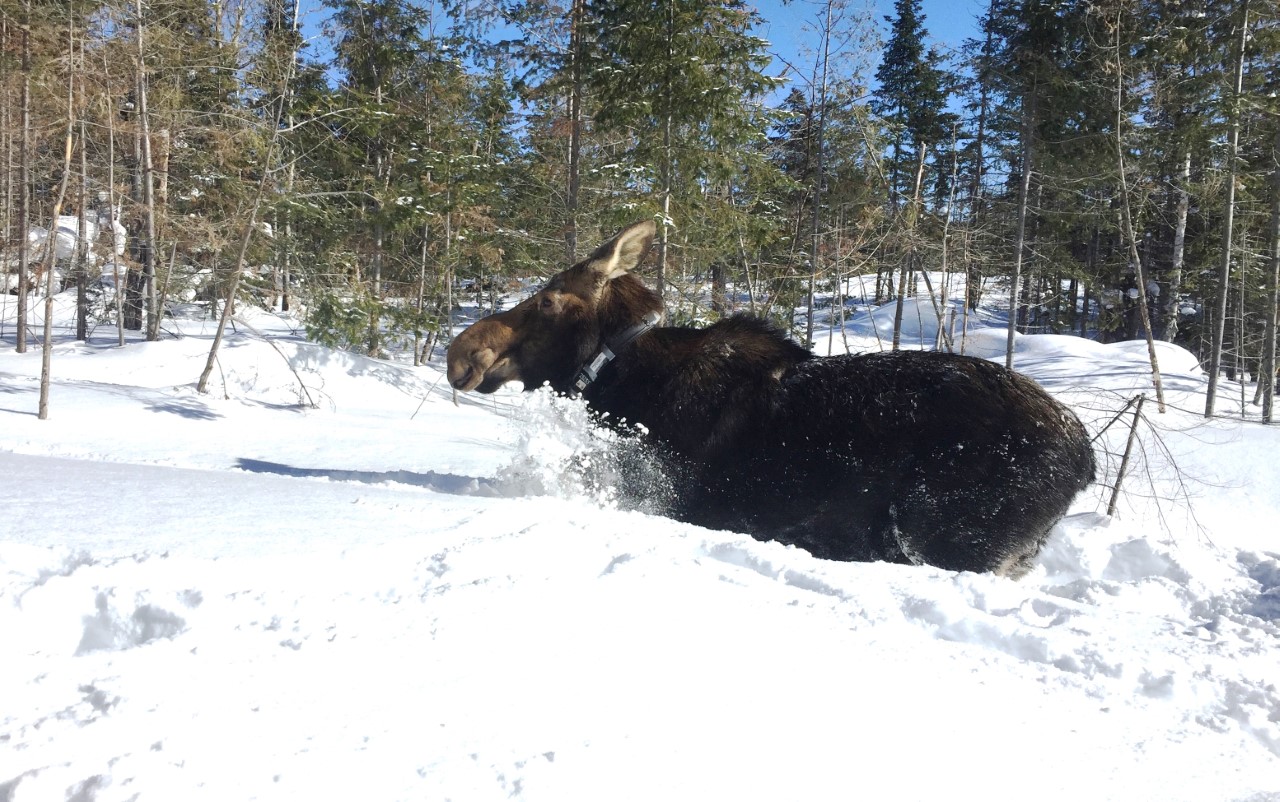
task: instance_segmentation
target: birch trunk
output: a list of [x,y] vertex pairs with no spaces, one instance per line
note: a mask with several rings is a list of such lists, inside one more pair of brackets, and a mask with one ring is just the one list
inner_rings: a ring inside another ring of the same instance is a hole
[[1190,194],[1188,189],[1191,172],[1191,153],[1189,148],[1183,155],[1175,212],[1173,244],[1165,311],[1164,341],[1174,342],[1178,333],[1179,296],[1185,259],[1186,232],[1190,205]]
[[273,133],[271,141],[268,147],[261,178],[255,193],[250,212],[239,246],[233,272],[231,276],[219,321],[207,360],[206,365],[197,382],[197,391],[203,394],[208,393],[208,381],[216,362],[218,353],[227,327],[233,314],[234,300],[238,291],[239,281],[244,271],[248,251],[257,223],[257,216],[271,171],[270,166],[275,152],[278,133]]
[[[88,331],[89,306],[87,296],[88,266],[88,255],[89,251],[87,209],[88,203],[88,186],[85,124],[83,118],[79,123],[80,157],[80,179],[77,195],[78,209],[77,244],[75,256],[75,268],[77,299],[76,312],[76,340],[87,341]],[[83,86],[81,92],[83,98]]]
[[419,323],[415,325],[413,366],[420,366],[424,361],[421,356],[423,350],[421,332],[421,322],[424,318],[426,293],[426,282],[428,259],[429,235],[429,228],[428,224],[423,224],[419,260],[419,267],[416,297],[416,310]]
[[[271,121],[270,134],[262,167],[261,176],[254,195],[248,219],[243,232],[236,260],[219,321],[206,363],[197,383],[197,392],[208,393],[208,381],[214,368],[227,325],[230,321],[240,278],[244,271],[248,250],[257,226],[257,216],[273,172],[273,162],[280,147],[281,127],[285,103],[275,104],[276,110]],[[280,90],[282,98],[291,86],[297,58],[290,60],[281,82]],[[296,9],[295,5],[295,29],[296,25]]]
[[[108,223],[110,230],[110,254],[113,270],[113,285],[115,297],[116,322],[118,346],[125,346],[125,320],[124,316],[125,292],[120,271],[119,255],[116,248],[116,235],[115,226],[119,217],[116,206],[115,181],[115,131],[114,127],[115,111],[110,95],[105,97],[106,109],[108,157],[108,178],[107,185],[108,207]],[[104,51],[103,58],[104,75],[108,74],[107,56]]]

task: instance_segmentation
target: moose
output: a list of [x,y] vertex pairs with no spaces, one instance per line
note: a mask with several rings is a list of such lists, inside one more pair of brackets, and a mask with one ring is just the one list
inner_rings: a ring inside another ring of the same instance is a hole
[[657,232],[651,220],[629,226],[514,307],[479,320],[458,335],[447,351],[447,379],[456,390],[492,393],[510,380],[579,396],[604,418],[636,424],[669,468],[676,489],[670,515],[681,521],[799,546],[819,558],[846,561],[884,561],[1020,577],[1033,566],[1035,556],[1076,495],[1094,479],[1096,461],[1080,419],[1027,377],[985,360],[947,353],[903,351],[817,358],[765,320],[736,314],[704,328],[661,327],[662,299],[631,273],[643,260]]

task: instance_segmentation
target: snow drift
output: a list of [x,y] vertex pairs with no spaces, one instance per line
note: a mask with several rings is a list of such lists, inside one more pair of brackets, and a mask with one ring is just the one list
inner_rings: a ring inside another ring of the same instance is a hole
[[[195,321],[180,321],[183,338],[117,348],[64,342],[55,347],[50,421],[34,418],[40,354],[0,351],[0,639],[0,800],[611,800],[974,799],[1272,801],[1280,799],[1280,466],[1280,433],[1247,421],[1198,419],[1202,378],[1184,351],[1162,349],[1174,409],[1139,428],[1142,459],[1129,480],[1116,518],[1104,516],[1106,487],[1085,494],[1051,540],[1033,573],[1021,582],[927,568],[818,561],[802,551],[675,523],[634,508],[661,486],[623,495],[589,466],[617,446],[572,401],[511,391],[453,406],[433,365],[419,370],[327,350],[300,340],[288,321],[260,314],[252,321],[276,346],[242,328],[224,347],[213,396],[192,391],[212,334]],[[1095,435],[1148,380],[1142,348],[1051,337],[1019,337],[1018,366],[1074,407]],[[1116,424],[1098,442],[1118,453],[1128,432]]]

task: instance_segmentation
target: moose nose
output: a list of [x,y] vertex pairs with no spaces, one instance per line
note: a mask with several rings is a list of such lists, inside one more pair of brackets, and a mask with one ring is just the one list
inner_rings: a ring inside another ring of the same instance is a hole
[[475,369],[474,365],[470,360],[462,359],[450,359],[447,364],[447,376],[449,384],[456,389],[463,389],[467,383],[473,376]]
[[460,338],[451,346],[447,361],[447,375],[449,384],[457,390],[464,392],[471,392],[483,383],[497,360],[496,355],[490,348],[485,347],[470,350],[457,347],[464,341]]
[[469,366],[468,366],[464,374],[451,380],[450,383],[455,389],[464,390],[470,381],[474,372],[474,368]]

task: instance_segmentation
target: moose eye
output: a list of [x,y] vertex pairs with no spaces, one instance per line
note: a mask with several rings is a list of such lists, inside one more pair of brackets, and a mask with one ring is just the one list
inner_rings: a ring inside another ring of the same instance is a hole
[[549,295],[544,295],[541,299],[539,303],[539,308],[545,310],[551,309],[554,303]]

